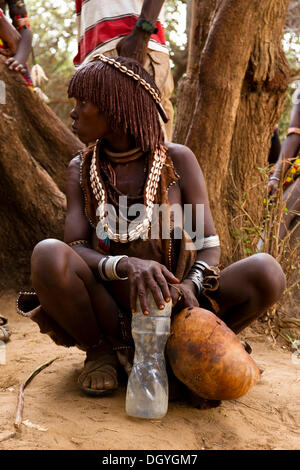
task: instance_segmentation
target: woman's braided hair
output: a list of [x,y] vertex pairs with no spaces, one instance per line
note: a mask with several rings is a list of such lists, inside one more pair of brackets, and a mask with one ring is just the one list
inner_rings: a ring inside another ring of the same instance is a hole
[[[90,101],[99,108],[100,112],[103,112],[112,130],[118,132],[127,133],[133,136],[137,146],[142,148],[143,151],[147,151],[154,152],[157,146],[163,143],[164,138],[156,102],[147,89],[138,81],[132,77],[125,74],[109,63],[97,59],[79,68],[71,79],[68,89],[68,96],[83,101]],[[115,60],[137,74],[149,84],[159,96],[159,91],[153,79],[138,62],[132,59],[121,57],[114,57]]]

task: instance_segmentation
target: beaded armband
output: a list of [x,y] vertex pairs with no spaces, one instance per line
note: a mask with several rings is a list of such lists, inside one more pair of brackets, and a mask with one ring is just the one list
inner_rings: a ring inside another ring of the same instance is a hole
[[88,248],[89,244],[89,241],[87,240],[75,240],[77,241],[73,241],[67,244],[72,247],[74,246],[78,246],[80,245],[87,246]]

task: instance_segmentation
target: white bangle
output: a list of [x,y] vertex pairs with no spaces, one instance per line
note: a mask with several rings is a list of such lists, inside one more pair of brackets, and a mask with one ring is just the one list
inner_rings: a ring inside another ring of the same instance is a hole
[[220,240],[218,235],[213,235],[203,238],[203,244],[201,248],[201,249],[205,249],[209,248],[216,247],[220,246]]
[[[126,255],[121,255],[119,256],[109,256],[101,258],[101,259],[98,264],[98,268],[99,274],[102,280],[106,281],[119,280],[125,280],[129,278],[127,277],[121,278],[117,273],[116,269],[119,262],[122,258],[128,258],[128,256]],[[105,262],[104,268],[103,270],[103,265]]]
[[108,257],[109,256],[104,256],[106,257],[101,258],[98,264],[98,271],[101,279],[105,281],[109,280],[106,276],[103,270],[103,263],[107,261]]

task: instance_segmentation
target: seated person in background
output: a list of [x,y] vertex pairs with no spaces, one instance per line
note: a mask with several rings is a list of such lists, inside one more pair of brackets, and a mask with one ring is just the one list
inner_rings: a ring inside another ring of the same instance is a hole
[[[85,144],[96,142],[82,151],[69,164],[66,189],[67,205],[64,241],[49,239],[38,242],[32,254],[31,275],[35,293],[20,293],[17,310],[39,324],[42,333],[46,333],[58,344],[66,346],[78,346],[86,352],[86,361],[77,382],[83,392],[95,395],[110,392],[118,387],[117,362],[118,352],[132,351],[131,318],[135,311],[137,297],[145,315],[150,314],[145,292],[150,289],[158,307],[163,309],[166,301],[173,300],[173,315],[187,307],[200,306],[211,309],[236,333],[244,329],[278,300],[285,287],[285,277],[280,266],[274,258],[267,254],[257,254],[232,264],[219,272],[220,247],[209,205],[206,183],[196,157],[188,147],[165,141],[158,114],[163,115],[158,88],[150,76],[139,63],[131,59],[120,57],[111,60],[101,55],[77,70],[69,85],[69,97],[76,98],[76,105],[71,113],[73,130]],[[116,224],[111,223],[106,213],[106,201],[114,208]],[[139,203],[139,220],[130,218],[130,208]],[[203,279],[214,278],[214,286],[210,290],[203,287]],[[166,217],[157,217],[156,207],[164,207]],[[159,229],[154,237],[152,232],[155,219]],[[184,214],[184,203],[191,209],[190,214]],[[128,211],[124,213],[124,196],[128,203]],[[197,215],[204,209],[204,220]],[[193,231],[196,235],[196,242],[192,243]],[[176,235],[178,226],[182,237]],[[31,306],[25,303],[31,299]]]
[[283,171],[284,177],[284,188],[283,200],[286,201],[286,206],[287,210],[283,217],[283,221],[280,227],[279,238],[281,240],[285,237],[292,223],[300,212],[300,157],[299,153],[300,149],[300,85],[294,94],[293,102],[294,102],[292,109],[289,128],[287,132],[287,137],[282,146],[280,156],[273,172],[269,179],[268,190],[270,195],[274,194],[278,188],[281,171]]
[[5,62],[9,69],[22,73],[28,86],[33,89],[33,86],[29,72],[28,66],[25,64],[31,51],[32,43],[32,34],[28,17],[24,2],[20,0],[0,0],[0,8],[5,11],[6,6],[8,6],[11,19],[14,27],[20,34],[21,38],[16,51],[7,48],[5,37],[1,38],[1,30],[0,33],[0,53],[9,57]]

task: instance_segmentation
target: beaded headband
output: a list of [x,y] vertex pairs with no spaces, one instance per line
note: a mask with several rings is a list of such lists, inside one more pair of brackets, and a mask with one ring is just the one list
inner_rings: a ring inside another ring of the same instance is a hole
[[157,105],[158,111],[162,118],[165,123],[168,121],[168,118],[163,107],[161,103],[161,98],[152,86],[138,74],[129,69],[123,65],[119,62],[112,58],[110,58],[102,54],[97,54],[94,58],[94,60],[99,60],[110,65],[114,67],[122,73],[123,73],[137,81],[145,88],[147,92],[149,92],[152,97]]

